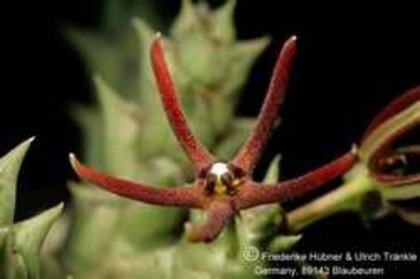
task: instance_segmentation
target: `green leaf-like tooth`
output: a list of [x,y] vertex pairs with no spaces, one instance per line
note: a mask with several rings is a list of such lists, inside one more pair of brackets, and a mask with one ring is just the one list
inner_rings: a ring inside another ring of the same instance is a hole
[[136,138],[138,134],[139,123],[136,120],[136,114],[139,114],[136,108],[116,94],[112,88],[97,74],[94,79],[97,89],[101,108],[103,113],[104,125],[104,145],[108,147],[105,150],[105,160],[107,164],[105,169],[123,176],[130,176],[134,178],[138,168],[135,149]]
[[269,250],[273,252],[278,252],[287,251],[291,249],[295,245],[296,245],[298,241],[302,238],[301,234],[297,235],[281,235],[276,237],[271,241],[269,246]]
[[21,256],[24,262],[26,269],[27,278],[32,279],[40,278],[40,253],[42,244],[47,234],[54,222],[60,215],[63,209],[64,204],[60,202],[60,204],[36,216],[21,222],[13,226],[14,235],[15,239],[14,244],[14,249],[15,253]]
[[214,24],[214,29],[213,34],[215,38],[223,42],[229,43],[234,41],[236,37],[236,32],[234,24],[234,12],[236,5],[236,0],[227,0],[225,4],[214,12],[214,18],[213,16]]
[[278,180],[280,171],[279,168],[281,157],[282,156],[278,155],[274,157],[274,158],[271,162],[268,169],[263,181],[265,182],[263,183],[276,183]]
[[0,227],[3,226],[12,224],[13,222],[15,206],[16,190],[17,180],[21,164],[26,153],[30,145],[34,138],[30,138],[16,147],[11,151],[0,159]]
[[102,17],[102,23],[106,31],[111,34],[119,33],[119,30],[124,29],[128,24],[128,18],[131,16],[130,11],[125,2],[120,0],[103,0],[102,3],[102,7],[101,11]]
[[136,37],[132,26],[127,24],[126,28],[119,31],[119,33],[113,36],[104,32],[98,34],[87,30],[76,28],[66,28],[65,34],[69,41],[75,45],[78,49],[89,70],[97,73],[102,76],[125,97],[135,99],[137,97],[138,87],[137,79],[139,72],[137,45]]
[[197,26],[198,22],[197,13],[193,5],[191,0],[182,0],[181,10],[175,21],[172,26],[171,31],[171,35],[172,33],[175,37],[176,36],[180,34],[184,34],[186,31],[191,29],[192,27]]
[[229,79],[225,80],[222,91],[229,95],[233,96],[237,95],[238,91],[246,82],[250,72],[253,64],[266,48],[270,41],[270,37],[261,37],[261,38],[245,41],[240,41],[235,44],[231,46],[229,53],[229,62],[231,66],[225,76],[229,76]]
[[79,105],[71,107],[70,113],[77,122],[84,135],[82,145],[83,143],[83,161],[90,165],[97,167],[99,169],[106,169],[106,162],[104,159],[104,154],[101,152],[105,149],[103,140],[104,136],[104,125],[102,115],[97,107],[92,108],[86,106]]
[[157,94],[153,91],[158,89],[155,86],[155,80],[152,71],[149,54],[151,45],[156,33],[147,23],[138,18],[133,18],[131,22],[133,31],[133,35],[136,39],[136,51],[138,63],[140,71],[137,77],[137,81],[140,87],[136,95],[140,98],[142,107],[146,108],[151,105],[155,105],[159,107],[159,98]]

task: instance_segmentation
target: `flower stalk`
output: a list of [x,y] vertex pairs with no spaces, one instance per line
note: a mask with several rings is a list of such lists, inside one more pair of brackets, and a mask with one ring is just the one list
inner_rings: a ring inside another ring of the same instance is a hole
[[337,188],[318,198],[294,210],[287,214],[287,224],[290,231],[295,233],[301,231],[316,222],[339,212],[343,212],[358,211],[360,208],[360,202],[367,193],[376,189],[377,184],[366,176],[359,176],[358,179],[353,179],[343,184]]

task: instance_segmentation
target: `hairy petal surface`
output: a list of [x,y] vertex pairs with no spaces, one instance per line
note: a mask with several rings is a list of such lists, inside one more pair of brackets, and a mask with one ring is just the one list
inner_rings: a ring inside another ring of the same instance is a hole
[[151,48],[151,60],[153,69],[156,79],[164,109],[168,120],[178,141],[193,164],[200,170],[212,164],[215,160],[213,156],[209,152],[198,140],[191,132],[188,126],[175,91],[175,87],[169,73],[164,57],[160,37],[158,36],[154,41]]
[[284,45],[278,57],[272,76],[266,97],[255,124],[247,140],[241,148],[236,156],[231,162],[247,172],[251,172],[262,153],[265,146],[266,145],[278,115],[279,108],[284,98],[289,78],[293,60],[296,50],[296,37],[292,36]]
[[349,171],[356,161],[357,158],[354,149],[331,162],[302,176],[273,185],[250,182],[243,185],[238,194],[238,207],[244,209],[259,205],[271,203],[281,202],[285,200],[301,196],[306,193],[314,190],[319,187]]
[[122,179],[113,177],[109,175],[84,165],[79,162],[73,154],[71,154],[70,158],[72,166],[78,176],[106,190],[121,196],[151,204],[167,206],[200,208],[202,204],[202,199],[196,187],[190,186],[186,186],[175,188],[154,188]]
[[216,200],[211,202],[206,210],[207,214],[207,219],[205,223],[199,226],[193,225],[188,224],[187,229],[187,234],[190,241],[195,242],[210,242],[214,240],[220,234],[223,229],[227,224],[234,213],[234,209],[232,205],[229,201],[223,200]]

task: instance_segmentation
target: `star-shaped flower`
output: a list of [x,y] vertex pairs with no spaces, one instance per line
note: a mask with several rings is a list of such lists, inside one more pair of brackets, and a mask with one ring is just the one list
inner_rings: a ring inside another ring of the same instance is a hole
[[228,162],[218,161],[199,141],[190,131],[178,100],[174,84],[171,78],[164,58],[160,36],[157,36],[151,47],[151,61],[164,109],[173,131],[179,143],[194,166],[196,175],[193,182],[180,187],[160,189],[111,176],[79,163],[73,154],[69,155],[74,169],[80,177],[118,195],[151,204],[166,206],[194,208],[204,210],[207,214],[207,219],[204,224],[187,226],[187,233],[190,240],[196,242],[209,242],[215,239],[234,215],[242,210],[265,204],[276,203],[302,195],[318,187],[348,171],[355,161],[356,157],[354,150],[325,165],[302,176],[275,184],[266,184],[255,182],[252,178],[252,173],[256,164],[262,153],[278,116],[278,110],[283,100],[293,60],[296,50],[296,37],[292,37],[287,41],[279,54],[263,105],[249,137],[233,159]]

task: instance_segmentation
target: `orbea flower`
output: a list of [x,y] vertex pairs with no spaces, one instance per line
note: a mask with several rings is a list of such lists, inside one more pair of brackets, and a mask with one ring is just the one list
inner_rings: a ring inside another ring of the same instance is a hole
[[335,160],[317,169],[297,178],[274,184],[266,184],[255,182],[252,178],[252,172],[269,138],[270,134],[277,119],[279,107],[283,100],[294,55],[296,51],[296,37],[291,37],[285,44],[278,57],[268,91],[261,110],[249,137],[233,159],[228,162],[218,161],[199,141],[190,131],[179,103],[174,85],[165,62],[160,38],[158,35],[151,47],[151,61],[164,109],[173,131],[179,143],[194,166],[196,175],[193,182],[179,187],[160,189],[113,177],[92,168],[82,165],[71,153],[70,158],[74,169],[80,177],[118,195],[151,204],[166,206],[196,208],[203,210],[207,213],[207,219],[204,224],[195,224],[187,226],[187,235],[191,241],[200,242],[208,242],[215,239],[234,215],[245,209],[264,204],[276,203],[302,195],[318,187],[348,171],[355,161],[356,157],[352,150]]
[[420,87],[416,87],[397,98],[382,110],[373,120],[362,137],[357,153],[359,158],[358,162],[344,177],[346,182],[339,187],[308,203],[290,212],[287,217],[289,229],[296,232],[321,219],[341,211],[355,211],[360,213],[365,217],[371,218],[379,217],[390,212],[396,212],[409,222],[420,225],[420,213],[415,210],[406,208],[401,202],[411,201],[420,198],[420,174],[418,169],[411,174],[409,170],[413,159],[420,156],[420,145],[413,145],[396,148],[401,138],[420,127]]
[[377,115],[367,129],[362,139],[359,152],[361,159],[368,171],[370,176],[376,181],[375,190],[370,193],[381,193],[381,198],[388,211],[395,211],[408,221],[420,225],[420,212],[412,208],[408,209],[402,202],[420,198],[420,172],[417,164],[417,169],[416,169],[414,160],[420,158],[420,142],[413,145],[406,145],[398,147],[395,146],[402,137],[420,128],[420,87],[415,87],[394,100]]
[[394,100],[377,115],[368,127],[362,139],[359,152],[362,160],[366,162],[368,168],[377,181],[387,183],[398,185],[405,184],[412,184],[420,182],[420,173],[411,174],[397,173],[392,173],[392,167],[398,163],[407,164],[407,156],[420,156],[420,145],[408,146],[393,150],[393,146],[397,140],[410,131],[420,127],[420,87],[415,87]]

